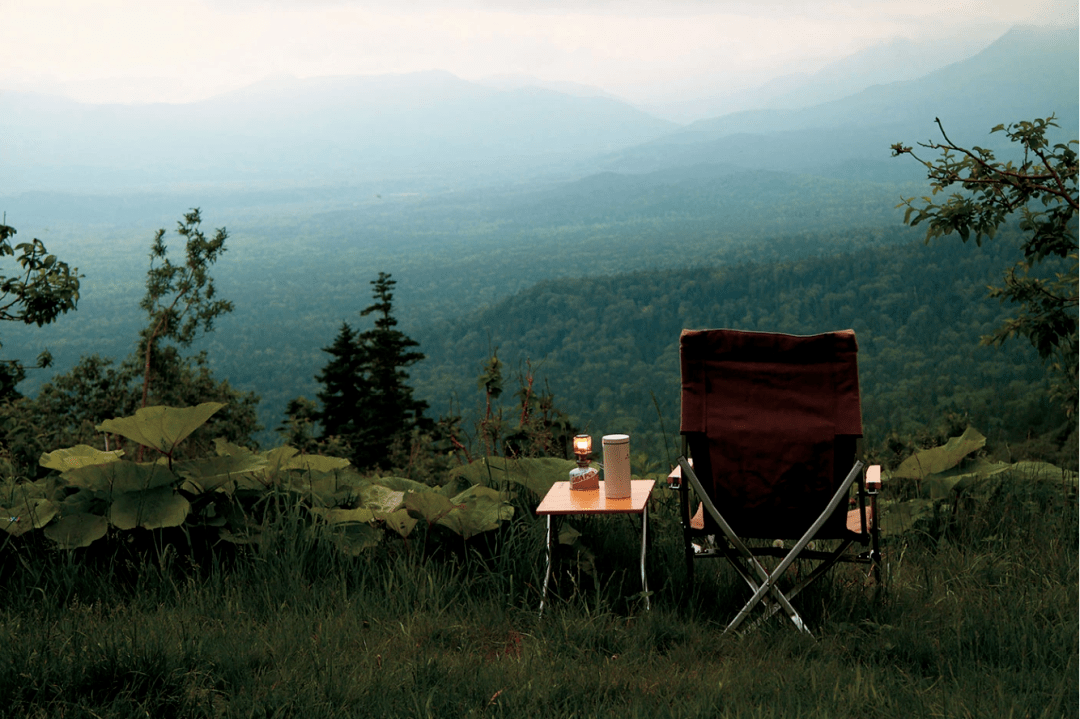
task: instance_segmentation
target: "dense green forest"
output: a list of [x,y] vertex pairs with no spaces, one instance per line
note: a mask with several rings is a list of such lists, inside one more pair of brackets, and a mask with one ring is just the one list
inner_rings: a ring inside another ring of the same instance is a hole
[[[1018,233],[1013,228],[980,248],[955,241],[913,242],[827,256],[775,262],[740,262],[727,265],[541,282],[529,290],[454,323],[417,335],[429,359],[415,370],[417,387],[436,409],[446,408],[452,393],[467,409],[477,393],[472,379],[492,348],[510,368],[522,368],[528,359],[574,420],[594,433],[629,432],[636,451],[646,451],[654,461],[662,459],[677,438],[679,389],[678,338],[681,328],[730,328],[803,334],[851,328],[857,331],[866,438],[881,446],[893,433],[910,438],[941,425],[971,422],[993,439],[1015,444],[1049,433],[1059,444],[1069,436],[1075,447],[1075,422],[1049,403],[1047,370],[1032,347],[1018,340],[999,348],[981,346],[978,338],[991,332],[1012,309],[986,298],[986,289],[1017,256]],[[1065,452],[1075,462],[1075,449]]]
[[[426,196],[376,196],[366,188],[334,189],[321,194],[217,193],[201,207],[206,227],[228,227],[229,243],[214,272],[221,296],[235,303],[235,312],[217,319],[216,331],[196,341],[192,351],[206,350],[208,367],[235,387],[259,394],[261,423],[269,428],[279,423],[289,400],[300,395],[314,398],[319,388],[314,376],[328,359],[319,349],[329,344],[342,322],[353,322],[368,300],[368,282],[383,270],[398,280],[395,309],[403,330],[422,339],[446,324],[527,290],[540,280],[811,257],[912,241],[918,233],[900,227],[896,201],[921,191],[922,183],[845,180],[717,166],[699,166],[686,175],[665,171],[636,176],[604,174],[569,183],[528,188],[512,187]],[[123,358],[132,350],[142,323],[138,305],[148,264],[145,259],[155,228],[171,229],[192,197],[153,194],[141,199],[28,194],[2,201],[21,236],[40,237],[84,274],[78,312],[49,326],[4,328],[4,354],[26,360],[46,347],[55,355],[55,372],[32,370],[20,390],[32,397],[53,374],[70,370],[84,354]],[[422,391],[435,408],[445,407],[445,390]],[[265,445],[278,439],[268,428],[257,438]],[[164,241],[178,241],[170,231]]]

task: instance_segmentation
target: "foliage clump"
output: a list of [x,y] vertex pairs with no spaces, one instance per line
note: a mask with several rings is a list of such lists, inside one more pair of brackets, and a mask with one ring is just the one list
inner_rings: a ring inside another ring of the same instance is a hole
[[[1077,313],[1080,252],[1077,228],[1078,199],[1077,182],[1080,171],[1076,150],[1077,140],[1052,145],[1045,135],[1058,126],[1053,117],[993,127],[991,133],[1002,132],[1023,151],[1019,163],[998,160],[992,150],[976,146],[969,149],[959,146],[946,135],[940,120],[935,119],[944,141],[920,143],[922,147],[941,153],[936,162],[919,158],[910,147],[899,143],[892,145],[893,155],[911,155],[927,169],[933,196],[923,198],[919,208],[912,197],[904,200],[905,222],[913,226],[927,221],[926,242],[956,232],[964,243],[973,238],[978,246],[984,238],[990,239],[1017,212],[1020,216],[1020,229],[1027,235],[1021,247],[1024,257],[1004,273],[1004,284],[990,288],[990,297],[1019,304],[1020,310],[983,339],[984,344],[1000,344],[1016,335],[1026,337],[1044,360],[1052,359],[1055,370],[1064,383],[1056,389],[1071,416],[1077,404],[1078,324]],[[1040,276],[1036,269],[1045,258],[1054,257],[1071,260],[1070,272],[1057,272],[1051,277]],[[965,192],[954,192],[944,201],[937,202],[931,197],[956,185]]]

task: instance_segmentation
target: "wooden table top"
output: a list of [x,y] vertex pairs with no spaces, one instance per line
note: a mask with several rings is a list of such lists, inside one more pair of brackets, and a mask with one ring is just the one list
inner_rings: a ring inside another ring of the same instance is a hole
[[607,499],[604,494],[604,481],[599,481],[599,489],[589,491],[571,490],[569,482],[555,482],[536,510],[536,515],[603,514],[627,513],[642,514],[653,489],[656,480],[647,480],[631,480],[631,496],[623,499]]

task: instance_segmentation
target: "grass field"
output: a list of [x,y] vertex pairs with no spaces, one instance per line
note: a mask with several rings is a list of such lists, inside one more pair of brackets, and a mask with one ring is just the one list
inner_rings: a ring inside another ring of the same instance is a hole
[[795,600],[815,635],[810,639],[777,616],[741,636],[721,636],[722,627],[747,597],[735,576],[717,563],[700,567],[696,591],[687,602],[673,498],[661,492],[655,503],[650,565],[653,610],[643,609],[635,568],[636,530],[626,517],[599,518],[575,525],[594,556],[595,571],[570,555],[560,564],[558,596],[542,620],[537,612],[543,567],[543,526],[523,504],[513,522],[466,545],[448,541],[425,556],[419,544],[389,543],[369,554],[349,558],[312,539],[301,524],[285,516],[259,547],[182,557],[148,533],[148,551],[139,553],[121,539],[85,555],[56,552],[29,541],[0,549],[0,715],[15,717],[663,717],[1064,717],[1078,714],[1078,518],[1075,494],[1055,485],[1012,479],[987,500],[957,506],[956,512],[886,543],[888,585],[880,592],[854,567],[840,568]]

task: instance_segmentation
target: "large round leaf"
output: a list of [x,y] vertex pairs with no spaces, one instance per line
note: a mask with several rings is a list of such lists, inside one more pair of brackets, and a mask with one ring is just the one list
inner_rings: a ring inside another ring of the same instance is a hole
[[190,505],[187,499],[177,493],[170,487],[158,487],[158,488],[115,495],[109,511],[109,521],[115,526],[121,529],[132,529],[139,526],[149,529],[177,526],[183,524],[190,510]]
[[51,452],[42,454],[39,459],[39,464],[43,467],[65,471],[86,466],[117,462],[124,453],[121,449],[106,452],[87,445],[78,445],[70,448],[60,449]]
[[41,497],[27,497],[22,501],[10,507],[0,506],[0,529],[13,536],[19,536],[37,528],[45,527],[59,512],[59,505],[54,501]]
[[304,454],[290,456],[282,465],[282,468],[306,471],[328,472],[348,467],[350,463],[349,459],[318,455]]
[[908,478],[921,480],[933,474],[941,473],[960,464],[964,457],[985,445],[987,438],[973,428],[969,426],[961,436],[951,438],[942,446],[916,452],[902,462],[890,475],[894,478]]
[[327,528],[330,540],[342,550],[354,556],[358,555],[366,549],[376,546],[383,540],[383,531],[367,523],[355,523],[351,522],[332,526]]
[[174,467],[176,473],[188,481],[185,485],[186,490],[199,493],[211,491],[221,487],[241,474],[258,470],[266,466],[265,457],[248,452],[229,455],[195,459],[176,463]]
[[410,515],[408,511],[403,508],[389,513],[385,513],[375,512],[376,519],[383,520],[386,526],[394,531],[402,537],[408,537],[411,532],[418,522],[418,520]]
[[474,486],[450,500],[457,505],[461,505],[437,520],[437,524],[443,525],[467,539],[477,534],[497,528],[502,521],[511,519],[514,512],[513,506],[506,502],[501,493],[488,487]]
[[348,523],[352,522],[361,523],[368,523],[374,520],[375,516],[372,510],[367,508],[345,509],[331,509],[317,507],[309,509],[312,514],[319,517],[331,525]]
[[141,408],[131,417],[106,420],[96,427],[99,431],[120,435],[165,454],[171,454],[176,445],[205,423],[213,414],[225,406],[223,403],[209,402],[194,407],[182,408],[159,406]]
[[171,485],[178,482],[178,478],[164,465],[156,463],[142,464],[126,461],[119,461],[106,464],[86,466],[68,471],[62,477],[70,486],[82,487],[114,495],[132,491],[144,490]]
[[417,519],[423,519],[429,524],[433,524],[453,510],[465,507],[455,503],[449,498],[436,491],[427,491],[425,492],[410,492],[405,496],[404,503],[405,508],[409,514]]
[[358,488],[359,502],[361,506],[386,513],[392,512],[402,507],[406,493],[402,490],[395,491],[381,484],[372,483]]
[[484,457],[464,466],[455,468],[450,473],[451,478],[461,477],[473,484],[499,484],[509,481],[526,487],[540,497],[544,497],[553,484],[558,481],[567,481],[569,473],[576,465],[575,461],[552,458],[529,458],[515,459],[499,457]]
[[47,537],[58,544],[61,549],[74,549],[88,546],[105,535],[107,531],[108,523],[104,517],[97,515],[85,513],[80,513],[63,517],[45,527],[44,532]]

